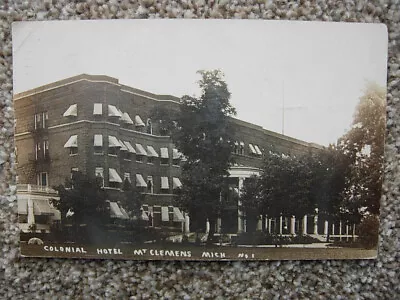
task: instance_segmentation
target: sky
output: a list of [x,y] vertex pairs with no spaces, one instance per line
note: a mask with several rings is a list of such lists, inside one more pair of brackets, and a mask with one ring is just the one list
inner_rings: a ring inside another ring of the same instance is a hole
[[231,103],[237,110],[237,118],[298,139],[323,145],[333,143],[349,129],[356,106],[368,83],[373,82],[386,87],[387,57],[387,28],[380,24],[302,22],[249,20],[110,20],[106,21],[69,21],[23,22],[13,23],[13,59],[14,93],[18,93],[82,73],[107,75],[119,79],[120,83],[157,94],[169,94],[179,97],[186,95],[200,95],[197,81],[201,78],[196,72],[200,70],[219,69],[224,72],[226,82],[231,93]]

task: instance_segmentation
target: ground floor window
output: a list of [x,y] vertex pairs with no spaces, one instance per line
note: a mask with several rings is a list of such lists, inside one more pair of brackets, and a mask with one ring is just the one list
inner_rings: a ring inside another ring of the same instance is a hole
[[48,186],[48,176],[47,172],[42,172],[38,174],[37,175],[37,185],[42,186]]

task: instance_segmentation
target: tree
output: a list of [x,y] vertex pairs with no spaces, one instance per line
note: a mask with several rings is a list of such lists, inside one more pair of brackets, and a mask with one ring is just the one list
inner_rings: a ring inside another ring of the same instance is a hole
[[232,130],[228,117],[235,114],[235,110],[229,102],[230,96],[227,85],[223,79],[223,74],[218,70],[198,72],[202,77],[199,83],[202,92],[199,98],[184,96],[181,101],[180,110],[176,117],[175,127],[172,131],[171,137],[176,147],[186,158],[182,168],[182,179],[183,187],[179,194],[179,203],[188,210],[191,217],[193,227],[201,228],[200,222],[204,224],[207,218],[210,223],[209,242],[213,240],[214,230],[217,217],[221,214],[223,203],[221,195],[226,177],[229,175],[228,171],[233,161],[231,154],[234,146],[232,140]]
[[368,214],[379,215],[380,198],[382,190],[384,151],[385,121],[386,111],[385,101],[386,95],[385,89],[374,84],[369,84],[364,94],[357,105],[351,129],[338,141],[338,145],[349,161],[350,171],[346,179],[346,188],[344,192],[344,204],[343,208],[347,215],[354,221],[359,222],[363,216]]
[[121,202],[122,207],[127,211],[130,217],[136,220],[141,220],[142,214],[142,205],[144,201],[144,194],[140,193],[131,183],[128,179],[125,179],[122,187],[123,193],[122,197]]
[[[77,239],[82,238],[81,233],[78,229],[80,225],[85,224],[88,231],[100,229],[99,228],[108,222],[109,214],[109,206],[106,200],[106,193],[101,187],[102,178],[90,178],[80,172],[74,172],[72,176],[71,181],[66,183],[66,185],[60,185],[53,188],[58,192],[60,199],[51,201],[55,208],[59,210],[61,214],[61,224],[65,226],[67,217],[72,221],[72,226]],[[65,186],[71,186],[68,188]]]

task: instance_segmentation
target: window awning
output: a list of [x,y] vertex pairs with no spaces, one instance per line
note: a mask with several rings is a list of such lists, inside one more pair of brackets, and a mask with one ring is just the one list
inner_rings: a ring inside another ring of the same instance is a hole
[[52,216],[56,210],[56,209],[51,206],[50,205],[48,201],[49,200],[43,200],[35,199],[33,200],[34,208],[34,212],[35,216],[40,215],[45,215]]
[[110,216],[113,218],[125,219],[129,219],[129,217],[126,212],[126,211],[115,202],[110,202]]
[[28,200],[20,197],[19,196],[17,200],[18,206],[18,214],[23,215],[27,215],[28,213],[28,203],[27,205]]
[[167,206],[162,206],[161,209],[161,220],[164,222],[168,222],[169,220],[169,211]]
[[158,153],[156,152],[153,146],[147,146],[148,151],[148,155],[152,157],[159,157]]
[[240,144],[240,146],[244,146],[245,145],[243,141],[241,141]]
[[161,177],[161,189],[169,189],[169,184],[168,177]]
[[139,115],[136,115],[135,118],[135,126],[141,126],[141,127],[145,126],[145,123],[144,123]]
[[240,145],[239,144],[236,140],[234,144],[236,145],[234,146],[236,146]]
[[108,141],[109,145],[107,146],[112,147],[121,147],[121,145],[118,139],[114,136],[108,136]]
[[102,115],[102,103],[94,103],[94,106],[93,115]]
[[137,155],[140,155],[147,156],[147,153],[143,146],[140,144],[136,144],[136,151]]
[[169,148],[160,148],[161,156],[161,158],[169,158],[168,149]]
[[74,148],[78,147],[78,136],[76,135],[72,135],[65,144],[64,147],[65,148]]
[[94,146],[98,147],[102,147],[103,145],[103,136],[100,134],[95,134],[94,137]]
[[130,153],[134,153],[135,154],[136,152],[134,148],[131,144],[130,142],[126,141],[124,142],[127,148]]
[[143,210],[142,213],[141,218],[142,216],[142,220],[149,221],[149,218],[146,212]]
[[253,145],[251,144],[249,144],[249,147],[251,154],[257,154],[257,153]]
[[121,117],[122,115],[120,111],[113,105],[108,105],[108,116],[111,117]]
[[128,151],[128,149],[124,143],[123,141],[119,140],[121,146],[120,150],[123,151]]
[[136,186],[139,187],[147,187],[147,185],[141,174],[136,174]]
[[254,147],[258,155],[262,155],[262,153],[258,145],[254,145]]
[[181,159],[182,155],[176,148],[173,148],[173,158],[174,160],[179,159]]
[[180,188],[182,187],[182,184],[179,178],[173,177],[173,189]]
[[173,221],[176,222],[184,222],[184,217],[182,213],[178,207],[174,207],[173,210],[174,214]]
[[124,112],[122,115],[121,120],[126,123],[129,124],[134,124],[128,113]]
[[115,169],[111,168],[109,168],[109,182],[113,182],[122,183],[122,179],[121,178]]
[[76,118],[77,114],[77,104],[72,104],[74,105],[70,105],[68,109],[64,112],[63,116],[66,117],[71,116],[75,116]]

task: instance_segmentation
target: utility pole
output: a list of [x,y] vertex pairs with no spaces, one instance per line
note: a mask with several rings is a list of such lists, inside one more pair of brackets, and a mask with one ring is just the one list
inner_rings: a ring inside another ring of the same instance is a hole
[[284,86],[284,80],[282,80],[282,133],[284,136],[284,132],[285,118],[285,107]]

